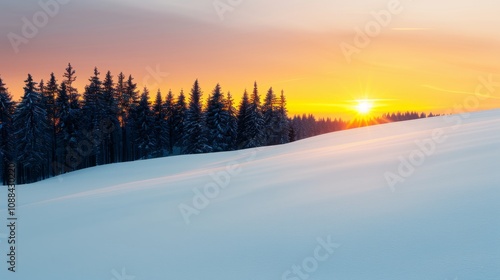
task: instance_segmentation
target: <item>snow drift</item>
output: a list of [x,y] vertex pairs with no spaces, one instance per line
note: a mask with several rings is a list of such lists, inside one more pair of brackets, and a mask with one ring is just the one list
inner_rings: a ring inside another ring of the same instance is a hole
[[[219,280],[274,279],[385,279],[451,279],[500,279],[500,110],[475,113],[469,117],[456,115],[369,127],[324,135],[285,145],[225,153],[174,157],[102,166],[79,171],[30,185],[17,186],[17,208],[16,273],[7,271],[7,227],[0,226],[0,251],[3,260],[0,265],[0,279],[39,279],[106,280],[215,279]],[[7,224],[7,189],[1,188],[0,223]]]

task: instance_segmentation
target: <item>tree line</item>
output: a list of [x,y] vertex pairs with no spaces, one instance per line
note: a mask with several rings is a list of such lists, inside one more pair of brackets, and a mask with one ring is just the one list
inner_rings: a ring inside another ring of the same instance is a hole
[[326,118],[321,118],[317,119],[313,114],[304,114],[301,116],[294,115],[289,121],[291,127],[290,132],[290,136],[293,141],[299,140],[323,134],[349,129],[394,122],[405,121],[440,116],[439,114],[410,112],[405,112],[385,113],[378,117],[360,118],[349,121],[345,121],[340,118],[336,119]]
[[80,169],[99,165],[180,154],[192,154],[227,151],[270,145],[290,143],[290,128],[284,93],[276,94],[271,87],[262,102],[256,82],[252,92],[245,91],[238,108],[230,92],[224,93],[218,83],[208,96],[206,104],[202,101],[203,93],[198,81],[195,81],[188,96],[182,90],[176,98],[170,90],[164,99],[159,89],[151,102],[149,90],[145,87],[140,93],[132,76],[118,75],[116,82],[109,71],[102,77],[96,67],[81,97],[74,85],[76,77],[74,68],[69,63],[59,84],[53,72],[48,81],[36,83],[30,73],[25,81],[24,94],[18,103],[13,101],[4,82],[0,79],[0,147],[2,179],[6,184],[5,166],[14,161],[17,165],[17,184],[30,183]]
[[[101,79],[101,74],[96,67],[81,96],[75,86],[76,72],[69,63],[59,84],[53,72],[47,82],[35,82],[29,73],[25,81],[24,94],[19,102],[14,102],[4,82],[0,76],[0,141],[1,173],[3,184],[7,183],[7,165],[15,162],[17,173],[16,178],[18,184],[30,183],[80,169],[106,164],[183,154],[193,154],[228,151],[271,145],[278,145],[325,133],[363,125],[336,119],[317,119],[312,115],[288,117],[286,98],[283,91],[278,94],[270,87],[262,101],[256,81],[251,92],[245,91],[237,107],[230,92],[224,93],[218,83],[203,103],[202,89],[197,79],[187,96],[182,90],[176,97],[171,90],[164,97],[159,89],[153,99],[147,87],[139,91],[133,77],[120,73],[115,80],[109,71]],[[383,120],[389,122],[415,118],[414,113],[384,116]]]

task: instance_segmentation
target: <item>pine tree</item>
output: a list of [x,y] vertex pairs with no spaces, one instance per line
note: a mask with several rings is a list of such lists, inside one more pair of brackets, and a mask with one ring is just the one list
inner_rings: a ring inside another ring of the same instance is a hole
[[237,133],[236,148],[238,149],[242,149],[246,147],[249,140],[249,136],[247,132],[247,122],[249,110],[250,105],[247,91],[245,89],[239,108],[237,119]]
[[126,143],[126,123],[129,105],[129,100],[126,100],[126,85],[125,76],[121,71],[118,77],[118,81],[117,81],[114,93],[115,93],[115,99],[117,103],[118,109],[117,117],[119,121],[120,127],[120,133],[121,138],[119,144],[118,161],[121,162],[126,161],[125,155]]
[[196,80],[191,91],[190,97],[190,101],[186,117],[185,126],[185,132],[183,141],[184,147],[183,154],[196,154],[210,152],[210,148],[207,144],[207,140],[205,132],[204,119],[204,115],[202,109],[202,100],[201,102],[202,94],[198,80]]
[[118,116],[119,112],[118,103],[114,96],[116,96],[113,78],[109,70],[103,82],[102,97],[102,117],[100,125],[100,129],[103,136],[101,145],[104,159],[103,160],[105,164],[116,162],[118,163],[120,150],[121,132]]
[[36,85],[33,81],[32,77],[29,73],[26,82],[25,80],[24,94],[20,103],[17,107],[14,117],[14,134],[16,138],[16,150],[17,152],[16,159],[18,163],[19,183],[30,183],[48,177],[49,174],[44,173],[44,167],[45,159],[48,157],[49,151],[47,143],[49,142],[47,113],[43,108],[42,99],[41,94],[35,91]]
[[172,118],[174,131],[174,138],[173,147],[177,147],[181,154],[185,146],[184,145],[183,140],[185,136],[185,123],[188,109],[187,108],[185,97],[183,90],[181,90],[176,103],[174,107],[173,116]]
[[279,102],[278,113],[278,125],[279,129],[278,136],[278,143],[276,144],[285,144],[290,142],[293,141],[295,136],[290,124],[290,121],[288,115],[288,111],[286,107],[287,103],[286,102],[286,98],[283,90],[282,89]]
[[264,139],[264,145],[274,145],[279,144],[279,137],[281,131],[280,127],[276,97],[272,88],[270,88],[267,93],[265,99],[264,105],[262,107],[262,112],[264,123],[265,128]]
[[[47,88],[43,79],[42,78],[38,84],[38,87],[35,86],[35,91],[39,93],[40,95],[40,107],[41,107],[43,111],[47,112],[48,130],[47,132],[49,137],[47,139],[47,148],[50,149],[52,146],[50,134],[50,126],[48,114],[49,107],[48,100],[46,97],[46,90]],[[51,163],[52,163],[51,159],[52,153],[51,154],[50,150],[46,158],[44,159],[45,161],[42,172],[44,174],[49,174],[52,170],[50,167]]]
[[69,63],[65,73],[63,75],[64,79],[63,83],[67,84],[66,85],[66,89],[68,93],[70,100],[71,108],[74,109],[80,109],[80,101],[79,99],[80,95],[79,95],[77,90],[73,85],[73,84],[76,80],[75,71],[71,65],[70,63]]
[[236,144],[238,129],[238,123],[237,114],[238,114],[234,106],[234,101],[230,92],[228,92],[225,104],[225,109],[227,112],[229,117],[228,121],[226,134],[225,136],[227,140],[226,140],[229,145],[227,150],[229,151],[237,149]]
[[44,81],[42,78],[38,84],[38,88],[36,85],[35,87],[35,91],[36,91],[41,95],[42,101],[45,97],[45,96],[44,92],[46,87],[45,86]]
[[[70,107],[67,119],[68,126],[67,130],[69,134],[68,142],[64,146],[59,148],[66,150],[64,151],[69,155],[64,160],[64,165],[67,169],[76,170],[80,165],[82,163],[83,157],[78,151],[83,151],[77,146],[85,141],[86,141],[81,134],[82,128],[83,128],[80,98],[78,91],[74,86],[76,79],[75,71],[70,63],[69,63],[63,75],[63,80],[61,83],[65,85],[65,89],[69,99],[69,103]],[[58,165],[63,163],[58,161]],[[56,110],[60,109],[58,105]],[[63,169],[57,167],[61,170]]]
[[[54,73],[51,73],[49,81],[45,88],[42,92],[44,106],[47,112],[47,116],[49,125],[49,132],[50,136],[49,143],[51,150],[50,157],[46,160],[48,160],[48,166],[50,166],[56,159],[56,119],[55,117],[56,113],[55,98],[58,92],[58,85]],[[51,176],[56,175],[53,173],[54,169],[50,168]],[[44,86],[39,86],[42,88]]]
[[149,98],[149,92],[147,88],[145,88],[142,94],[138,105],[135,111],[137,117],[134,122],[135,126],[136,136],[134,143],[137,150],[137,154],[139,159],[144,159],[151,158],[153,152],[156,145],[154,137],[154,120],[153,113],[150,107]]
[[261,110],[260,97],[258,91],[257,84],[255,81],[253,92],[251,97],[245,122],[245,126],[248,142],[241,148],[248,148],[259,147],[264,144],[264,122]]
[[128,98],[126,101],[126,83],[124,74],[121,72],[118,76],[118,80],[114,91],[115,95],[115,99],[117,103],[118,107],[118,118],[120,122],[120,126],[123,127],[125,126],[125,121],[127,117],[128,108],[130,104]]
[[176,112],[173,98],[173,94],[171,90],[170,89],[168,93],[164,103],[163,108],[165,115],[165,127],[167,139],[166,138],[167,147],[167,151],[169,155],[173,154],[173,150],[176,139],[175,130],[175,112]]
[[134,130],[135,124],[136,119],[137,121],[136,110],[139,102],[138,99],[137,84],[133,82],[131,74],[125,84],[125,90],[123,96],[123,101],[121,105],[121,110],[125,111],[125,116],[122,134],[123,156],[125,161],[129,161],[133,160],[138,157],[137,151],[133,143],[136,138],[136,131]]
[[8,177],[7,166],[13,162],[13,151],[12,146],[13,142],[12,135],[12,119],[14,112],[14,104],[11,96],[2,79],[0,77],[0,158],[0,166],[1,170],[0,175],[2,179],[4,185],[8,185]]
[[217,84],[211,95],[207,105],[206,115],[205,119],[206,123],[206,135],[208,146],[210,146],[212,152],[229,151],[232,147],[232,139],[229,138],[230,123],[231,119],[225,103],[226,103],[219,84]]
[[169,136],[169,131],[167,127],[166,113],[166,109],[163,103],[161,92],[162,91],[158,90],[153,108],[154,122],[154,142],[155,140],[154,155],[160,157],[165,155],[169,145],[168,141],[170,137]]
[[289,132],[288,136],[289,142],[293,142],[296,141],[296,137],[295,128],[292,121],[293,120],[289,120],[290,124],[289,128]]
[[72,139],[76,138],[77,126],[74,119],[72,118],[70,102],[69,96],[67,92],[66,84],[62,83],[55,102],[57,108],[55,118],[57,119],[56,130],[56,140],[57,144],[56,155],[56,159],[53,165],[54,173],[57,175],[65,173],[75,169],[76,167],[73,160],[78,160],[78,158],[71,158],[71,143]]
[[102,83],[99,77],[100,74],[96,67],[94,69],[94,75],[89,79],[90,83],[85,89],[82,111],[83,115],[83,129],[82,134],[85,140],[81,144],[84,148],[84,156],[86,159],[86,167],[92,167],[102,163],[102,151],[100,145],[102,138],[102,131],[100,130],[100,126],[102,118]]

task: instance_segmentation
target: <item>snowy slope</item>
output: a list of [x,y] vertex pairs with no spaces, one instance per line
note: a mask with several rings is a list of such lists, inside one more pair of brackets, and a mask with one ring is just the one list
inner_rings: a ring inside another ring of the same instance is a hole
[[[168,158],[104,166],[83,170],[34,184],[18,186],[17,273],[7,272],[6,253],[6,188],[1,189],[0,216],[1,258],[0,279],[137,280],[173,279],[177,280],[336,279],[354,280],[361,279],[440,279],[500,279],[500,110],[470,114],[469,118],[457,116],[443,117],[369,127],[330,134],[280,146],[235,152]],[[391,186],[385,176],[402,179]],[[189,217],[182,215],[180,208],[191,213]],[[200,198],[205,190],[211,198]]]

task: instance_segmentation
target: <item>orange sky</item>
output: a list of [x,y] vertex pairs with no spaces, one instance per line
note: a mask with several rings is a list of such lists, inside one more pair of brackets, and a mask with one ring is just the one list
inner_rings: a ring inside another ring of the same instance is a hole
[[[481,83],[480,79],[493,79],[492,91],[483,90],[490,98],[480,100],[477,109],[500,108],[500,20],[495,11],[500,10],[500,3],[493,1],[442,1],[438,4],[431,0],[411,1],[349,1],[328,0],[304,1],[276,0],[271,3],[261,0],[244,1],[218,14],[213,0],[185,1],[175,0],[107,1],[44,0],[58,5],[57,9],[37,31],[32,38],[23,37],[27,42],[14,47],[9,36],[15,35],[23,36],[24,18],[30,22],[43,20],[44,9],[38,1],[30,0],[21,3],[4,1],[0,2],[0,51],[2,63],[0,75],[17,100],[21,96],[24,79],[29,71],[37,80],[46,79],[52,71],[60,80],[66,64],[70,61],[78,73],[77,85],[81,92],[96,65],[103,74],[109,69],[116,76],[120,71],[133,75],[140,87],[147,85],[153,93],[159,86],[165,94],[170,88],[177,94],[181,88],[189,90],[194,80],[198,78],[205,93],[210,92],[218,81],[225,91],[230,90],[237,99],[257,80],[262,96],[271,85],[277,91],[284,89],[288,99],[290,114],[314,113],[318,116],[353,118],[354,100],[365,98],[374,99],[376,113],[401,110],[412,110],[443,113],[466,101]],[[356,44],[357,29],[371,31],[373,35],[363,35],[370,41],[367,45]],[[342,50],[347,44],[358,49],[347,59]],[[375,21],[374,13],[379,15],[379,22]],[[230,3],[225,0],[216,3]]]

